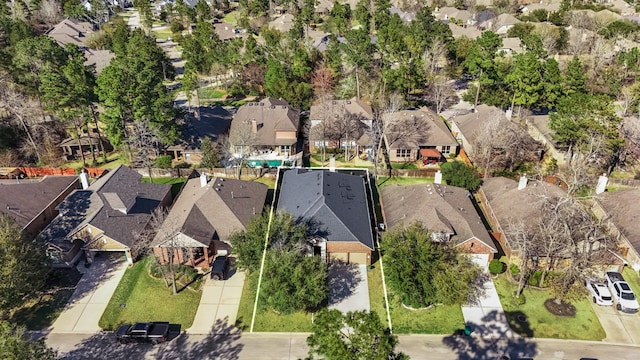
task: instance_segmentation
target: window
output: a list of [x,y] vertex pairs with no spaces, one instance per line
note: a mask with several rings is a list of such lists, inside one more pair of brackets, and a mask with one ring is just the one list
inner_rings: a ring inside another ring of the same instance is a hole
[[328,143],[327,141],[319,140],[315,140],[314,143],[314,147],[317,148],[328,147]]
[[288,155],[290,154],[290,150],[291,146],[289,145],[282,145],[284,146],[280,146],[280,154],[283,155],[285,154]]
[[410,158],[411,156],[411,149],[396,149],[396,157],[399,158]]
[[451,146],[442,146],[441,152],[443,155],[447,155],[451,153]]

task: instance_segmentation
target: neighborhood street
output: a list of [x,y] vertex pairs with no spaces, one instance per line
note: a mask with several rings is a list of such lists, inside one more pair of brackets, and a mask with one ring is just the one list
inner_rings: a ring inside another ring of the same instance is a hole
[[[155,346],[144,344],[133,344],[121,345],[116,342],[113,333],[99,333],[95,335],[63,334],[53,334],[48,337],[47,344],[61,351],[62,359],[72,360],[89,359],[107,359],[111,360],[128,359],[247,359],[295,359],[304,358],[307,354],[306,338],[308,334],[298,333],[265,333],[243,334],[228,325],[219,323],[215,328],[216,335],[192,335],[182,334],[167,343]],[[627,345],[587,341],[548,339],[528,339],[520,341],[507,341],[484,340],[463,336],[423,335],[399,335],[400,344],[397,349],[407,354],[413,359],[447,360],[456,359],[499,359],[501,355],[496,354],[496,349],[507,349],[506,354],[515,354],[521,349],[533,350],[534,354],[520,357],[549,360],[606,359],[634,360],[640,358],[640,347]],[[448,344],[455,343],[461,346],[453,351]]]

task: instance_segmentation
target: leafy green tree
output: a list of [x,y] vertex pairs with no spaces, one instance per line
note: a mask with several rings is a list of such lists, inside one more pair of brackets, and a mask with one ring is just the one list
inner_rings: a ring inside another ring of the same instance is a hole
[[326,300],[328,291],[327,268],[326,264],[320,257],[307,255],[297,251],[290,251],[274,249],[269,249],[265,261],[264,272],[268,276],[264,276],[260,295],[262,300],[260,304],[266,308],[286,314],[301,310],[312,311],[316,309]]
[[562,74],[561,73],[558,62],[553,58],[549,58],[545,60],[542,72],[542,81],[543,87],[540,101],[539,102],[541,106],[550,109],[554,109],[558,101],[563,94]]
[[335,1],[330,13],[332,22],[335,26],[339,33],[343,33],[347,31],[350,27],[351,11],[350,5],[346,3],[343,4],[337,1]]
[[[268,248],[278,249],[285,251],[291,251],[298,249],[306,243],[308,227],[304,224],[296,223],[292,215],[285,213],[276,213],[273,217],[270,229],[269,226],[269,213],[268,209],[262,215],[253,219],[249,224],[245,230],[232,234],[230,241],[236,254],[238,254],[238,264],[242,267],[251,271],[257,271],[260,267],[263,250],[265,246],[265,242],[268,238]],[[267,234],[268,227],[270,232]]]
[[395,353],[395,348],[398,343],[397,337],[391,334],[390,329],[384,326],[375,312],[369,312],[365,311],[342,313],[338,310],[323,310],[316,315],[312,328],[312,334],[306,339],[309,346],[309,359],[319,358],[326,359],[380,360],[403,360],[410,359],[404,353]]
[[499,77],[495,60],[497,51],[502,45],[502,40],[498,35],[491,31],[484,31],[481,36],[474,41],[473,45],[469,50],[469,52],[463,63],[464,68],[478,79],[474,104],[477,107],[481,86],[491,87],[497,84]]
[[18,326],[7,321],[0,321],[0,358],[7,360],[22,360],[27,359],[50,360],[54,360],[58,358],[56,351],[46,346],[44,340],[30,341],[27,340],[28,336],[24,327]]
[[370,0],[359,0],[353,13],[354,18],[358,21],[359,24],[369,32],[370,28],[371,17],[371,13],[369,9],[370,4]]
[[374,8],[375,10],[373,14],[375,29],[376,30],[386,27],[389,21],[391,16],[390,12],[391,4],[389,0],[374,0]]
[[385,270],[389,287],[401,298],[403,303],[415,307],[424,307],[432,304],[461,305],[466,303],[475,292],[474,281],[480,275],[481,271],[473,262],[452,244],[442,239],[437,242],[433,233],[426,229],[419,223],[414,223],[405,228],[398,227],[384,234],[382,246],[385,253]]
[[289,77],[287,74],[285,66],[278,60],[271,58],[267,62],[267,70],[265,76],[265,95],[277,98],[283,98],[287,99],[286,95],[290,86]]
[[197,19],[200,21],[208,21],[212,19],[211,9],[208,3],[204,0],[199,0],[196,4],[195,8]]
[[28,87],[29,90],[32,95],[37,95],[40,82],[39,72],[48,67],[55,69],[60,68],[66,61],[66,51],[51,38],[46,36],[38,36],[26,38],[16,43],[13,49],[12,64],[15,70],[14,74],[18,82]]
[[357,91],[357,96],[360,97],[360,92],[359,71],[364,70],[368,70],[370,65],[375,47],[371,44],[371,40],[367,31],[363,29],[352,29],[345,33],[345,42],[340,45],[347,61],[355,67],[355,71]]
[[209,137],[205,137],[201,139],[200,145],[200,149],[202,153],[202,157],[200,166],[206,168],[213,168],[220,167],[220,156],[218,147],[216,143]]
[[584,66],[578,57],[574,56],[572,60],[568,62],[564,74],[564,83],[563,83],[566,95],[571,95],[575,93],[586,93],[586,78]]
[[528,51],[524,53],[518,54],[513,57],[514,61],[514,65],[511,72],[506,76],[505,81],[511,88],[513,92],[512,104],[523,106],[527,108],[531,108],[538,103],[539,97],[543,86],[542,79],[542,65],[538,58],[531,52]]
[[462,187],[470,191],[475,191],[481,185],[482,181],[473,167],[468,166],[462,162],[456,161],[444,163],[441,167],[443,178],[449,185]]
[[49,270],[47,258],[44,252],[44,246],[39,242],[27,239],[25,235],[8,215],[0,215],[0,275],[0,318],[3,318],[16,308],[24,304],[25,299],[33,296],[44,287]]

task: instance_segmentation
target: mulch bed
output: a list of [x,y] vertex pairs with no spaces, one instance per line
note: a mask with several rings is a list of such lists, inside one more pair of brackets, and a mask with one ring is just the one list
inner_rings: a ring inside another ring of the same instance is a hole
[[545,308],[550,312],[555,315],[560,316],[575,316],[576,312],[576,307],[571,304],[563,301],[559,303],[556,302],[555,299],[547,299],[544,303]]

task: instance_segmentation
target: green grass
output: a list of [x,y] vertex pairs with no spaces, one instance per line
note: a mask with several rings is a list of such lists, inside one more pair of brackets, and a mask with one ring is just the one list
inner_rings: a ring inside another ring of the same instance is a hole
[[636,295],[640,295],[640,278],[639,274],[630,267],[626,266],[628,267],[625,267],[622,273],[624,278],[629,284]]
[[401,177],[379,177],[377,182],[379,188],[389,185],[397,184],[398,185],[411,185],[427,183],[433,183],[434,178],[423,178]]
[[395,169],[409,169],[414,170],[419,168],[412,162],[393,162],[395,163],[391,163],[392,168]]
[[237,18],[239,14],[238,11],[234,11],[227,13],[222,20],[223,22],[227,22],[235,26],[237,26]]
[[[453,333],[464,326],[464,320],[460,306],[446,306],[442,305],[433,307],[425,310],[409,310],[403,307],[399,298],[393,294],[392,290],[388,289],[389,295],[391,318],[394,333],[399,334],[449,334]],[[387,315],[384,306],[384,297],[381,272],[379,265],[379,261],[373,265],[373,269],[368,272],[368,280],[370,303],[371,311],[376,311],[384,324],[387,325]]]
[[[127,269],[99,322],[99,326],[105,330],[113,330],[123,323],[158,321],[167,321],[173,324],[180,324],[183,330],[191,327],[199,304],[202,292],[186,289],[175,295],[171,295],[171,288],[165,286],[163,280],[149,277],[147,267],[148,258],[138,262],[132,267]],[[124,309],[119,305],[125,304]]]
[[274,189],[275,187],[276,179],[271,177],[259,177],[261,178],[257,178],[254,180],[253,181],[261,183],[266,185],[270,188],[268,189]]
[[[572,317],[562,317],[551,314],[544,306],[544,301],[551,298],[550,291],[529,288],[525,288],[524,293],[526,303],[519,306],[515,304],[512,294],[517,290],[517,284],[510,282],[505,273],[494,280],[500,299],[512,329],[522,335],[545,338],[588,340],[601,341],[606,335],[598,319],[591,306],[590,300],[585,296],[582,300],[571,302],[576,308],[576,315]],[[520,315],[526,316],[526,322],[521,322],[516,318]]]
[[[272,311],[259,309],[257,313],[253,330],[257,332],[312,332],[311,314],[302,311],[287,315],[277,314]],[[251,320],[256,293],[255,284],[257,284],[258,272],[255,272],[248,275],[243,290],[238,312],[236,326],[244,331],[248,331],[251,324]]]
[[172,36],[174,36],[173,35],[169,27],[163,27],[159,28],[156,28],[152,30],[156,38],[161,40],[165,40]]
[[212,87],[203,87],[198,89],[198,97],[201,99],[224,99],[227,93],[224,90]]
[[[97,162],[96,167],[111,169],[115,168],[123,163],[121,157],[121,152],[113,152],[108,154],[107,155],[107,163],[103,162],[103,157],[96,154],[96,158]],[[82,169],[84,166],[81,159],[75,159],[77,160],[70,161],[64,164],[63,167],[78,169]],[[87,166],[91,166],[92,159],[91,155],[85,157]]]
[[[178,194],[182,187],[186,182],[188,178],[181,178],[159,177],[153,177],[153,183],[158,184],[166,184],[171,185],[171,192],[174,199]],[[143,182],[148,182],[151,180],[147,177],[144,177],[140,180]]]

